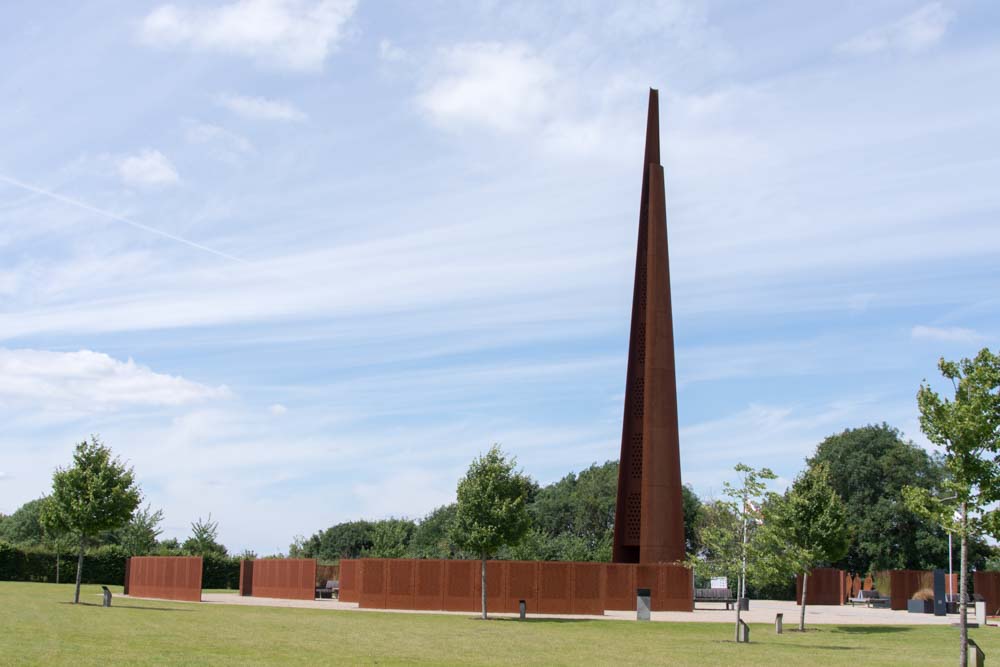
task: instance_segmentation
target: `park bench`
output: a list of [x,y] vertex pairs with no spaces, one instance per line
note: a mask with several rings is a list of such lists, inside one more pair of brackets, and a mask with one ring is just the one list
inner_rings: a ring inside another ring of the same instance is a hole
[[335,580],[328,580],[324,586],[316,588],[316,597],[322,599],[326,598],[331,599],[339,598],[339,582]]
[[731,591],[727,588],[695,588],[694,602],[719,602],[725,604],[727,610],[731,609],[736,600]]
[[857,597],[847,599],[853,608],[856,604],[862,604],[871,608],[888,608],[890,605],[890,598],[884,597],[876,590],[863,590],[859,592]]

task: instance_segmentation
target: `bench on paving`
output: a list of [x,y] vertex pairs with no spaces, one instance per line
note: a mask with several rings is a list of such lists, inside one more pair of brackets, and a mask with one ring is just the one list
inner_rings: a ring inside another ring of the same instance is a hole
[[737,602],[731,591],[727,588],[695,588],[694,603],[703,602],[716,602],[725,604],[728,611]]
[[858,604],[862,604],[871,608],[890,608],[890,598],[884,597],[876,590],[863,590],[859,592],[857,597],[849,598],[848,602],[852,607]]

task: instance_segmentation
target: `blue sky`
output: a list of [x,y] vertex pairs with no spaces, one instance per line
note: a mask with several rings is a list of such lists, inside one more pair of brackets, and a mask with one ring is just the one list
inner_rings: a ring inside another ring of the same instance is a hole
[[54,467],[69,461],[73,443],[94,432],[134,465],[150,504],[165,509],[165,536],[186,537],[190,522],[211,512],[229,548],[284,551],[292,538],[355,517],[418,516],[453,498],[455,483],[472,457],[497,440],[541,483],[618,456],[647,89],[659,87],[675,312],[683,477],[702,495],[712,495],[737,461],[773,467],[787,483],[825,434],[884,419],[921,444],[914,394],[941,354],[953,359],[997,343],[1000,182],[1000,8],[990,2],[664,2],[619,3],[279,1],[183,2],[8,3],[0,15],[0,205],[0,512],[45,493]]

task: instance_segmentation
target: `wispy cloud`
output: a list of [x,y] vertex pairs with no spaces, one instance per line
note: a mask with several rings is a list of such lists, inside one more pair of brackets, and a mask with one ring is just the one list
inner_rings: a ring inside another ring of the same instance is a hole
[[118,167],[119,175],[126,184],[137,186],[156,186],[173,185],[179,182],[180,178],[174,166],[167,157],[157,150],[145,149],[137,154],[124,157],[118,161]]
[[312,71],[321,69],[326,59],[343,37],[345,26],[356,9],[356,0],[239,0],[217,7],[181,7],[172,4],[160,5],[145,17],[140,26],[140,38],[148,44],[164,47],[187,47],[197,50],[228,53],[252,58],[263,65],[291,70]]
[[407,55],[406,51],[388,39],[383,38],[379,43],[379,56],[381,60],[388,62],[398,62],[406,59]]
[[921,325],[917,325],[912,328],[911,333],[912,338],[917,339],[947,342],[970,343],[980,342],[986,339],[984,335],[972,329],[957,327],[936,327]]
[[481,42],[460,44],[443,50],[439,55],[439,71],[430,85],[417,99],[420,105],[436,123],[448,127],[456,127],[481,125],[504,131],[517,131],[525,128],[545,115],[551,102],[551,86],[555,78],[555,69],[528,46],[516,43]]
[[289,102],[261,97],[245,96],[227,93],[220,95],[216,98],[218,104],[246,118],[261,120],[288,121],[294,122],[306,120],[307,115]]
[[910,52],[922,51],[935,45],[943,38],[954,16],[954,12],[939,2],[933,2],[922,7],[899,20],[889,24],[866,32],[841,44],[838,51],[857,55],[874,53],[882,51],[895,50]]
[[174,406],[228,397],[230,393],[226,386],[211,387],[176,376],[158,373],[131,360],[119,361],[106,354],[87,350],[72,352],[54,352],[45,350],[0,348],[0,403],[9,406],[13,404],[59,410],[114,410],[129,406]]

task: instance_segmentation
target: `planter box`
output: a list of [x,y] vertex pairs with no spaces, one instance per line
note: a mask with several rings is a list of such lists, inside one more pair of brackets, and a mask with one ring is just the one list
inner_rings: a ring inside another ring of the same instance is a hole
[[911,599],[907,601],[907,611],[910,613],[924,613],[928,614],[933,613],[933,600],[917,600]]

